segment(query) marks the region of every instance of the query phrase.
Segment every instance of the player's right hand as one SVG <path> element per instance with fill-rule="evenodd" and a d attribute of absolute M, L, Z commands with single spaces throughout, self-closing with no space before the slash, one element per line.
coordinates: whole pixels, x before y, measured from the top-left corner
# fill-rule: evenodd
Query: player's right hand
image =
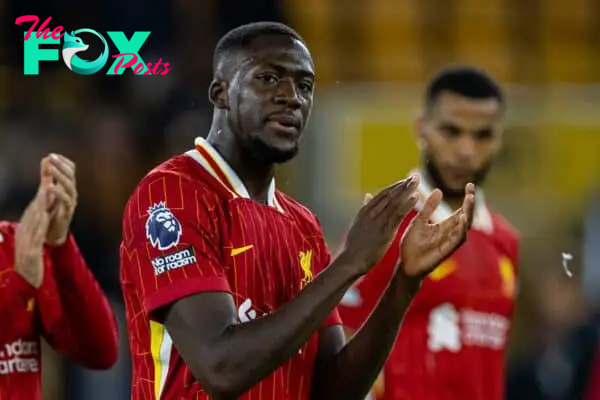
<path fill-rule="evenodd" d="M 344 249 L 340 255 L 351 261 L 358 269 L 357 273 L 364 274 L 370 270 L 384 255 L 391 243 L 403 218 L 415 205 L 419 197 L 418 187 L 420 176 L 415 175 L 387 187 L 371 198 L 366 198 L 353 223 L 346 238 Z"/>
<path fill-rule="evenodd" d="M 44 275 L 43 248 L 50 220 L 50 215 L 48 207 L 50 201 L 48 187 L 49 182 L 45 179 L 43 179 L 35 197 L 25 210 L 17 227 L 15 233 L 15 271 L 34 287 L 38 288 L 42 283 Z"/>

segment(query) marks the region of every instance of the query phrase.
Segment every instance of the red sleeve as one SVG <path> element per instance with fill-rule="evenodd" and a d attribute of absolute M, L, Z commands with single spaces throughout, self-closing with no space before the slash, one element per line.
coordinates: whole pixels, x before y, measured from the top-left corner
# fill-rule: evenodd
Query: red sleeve
<path fill-rule="evenodd" d="M 202 292 L 215 291 L 232 292 L 223 267 L 218 222 L 222 219 L 217 216 L 220 209 L 216 195 L 193 182 L 188 181 L 173 173 L 162 172 L 155 174 L 141 182 L 127 206 L 123 219 L 123 244 L 121 250 L 121 261 L 126 275 L 138 292 L 146 312 L 151 315 L 155 310 L 188 296 Z"/>
<path fill-rule="evenodd" d="M 116 362 L 118 355 L 118 345 L 116 321 L 108 301 L 88 267 L 71 234 L 63 245 L 53 247 L 47 246 L 45 250 L 45 278 L 37 296 L 37 305 L 45 336 L 49 343 L 57 350 L 64 353 L 89 368 L 96 369 L 108 369 Z"/>
<path fill-rule="evenodd" d="M 386 253 L 381 260 L 346 293 L 339 306 L 339 310 L 343 323 L 348 327 L 353 330 L 359 329 L 374 309 L 387 286 L 391 278 L 400 256 L 399 246 L 402 236 L 412 220 L 416 215 L 416 211 L 413 211 L 404 218 L 392 243 Z"/>

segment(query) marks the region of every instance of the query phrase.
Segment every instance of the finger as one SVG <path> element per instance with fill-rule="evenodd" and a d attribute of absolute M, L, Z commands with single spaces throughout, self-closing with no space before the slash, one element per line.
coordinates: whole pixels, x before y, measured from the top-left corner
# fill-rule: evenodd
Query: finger
<path fill-rule="evenodd" d="M 59 202 L 63 204 L 69 211 L 74 207 L 75 201 L 72 196 L 68 193 L 66 191 L 62 186 L 58 185 L 52 185 L 49 189 L 53 194 Z M 49 210 L 52 214 L 55 211 L 54 208 L 58 208 L 59 204 L 55 204 L 57 205 Z"/>
<path fill-rule="evenodd" d="M 74 162 L 68 158 L 60 154 L 54 153 L 53 153 L 49 156 L 52 158 L 56 158 L 60 160 L 67 165 L 70 169 L 74 171 L 76 170 L 76 166 L 75 162 Z"/>
<path fill-rule="evenodd" d="M 474 217 L 475 203 L 475 197 L 471 194 L 467 194 L 463 200 L 462 213 L 468 228 L 472 227 Z"/>
<path fill-rule="evenodd" d="M 454 212 L 450 217 L 438 224 L 439 235 L 438 239 L 442 242 L 438 244 L 442 252 L 446 254 L 451 254 L 466 241 L 468 232 L 471 226 L 473 209 L 473 195 L 468 193 L 465 197 L 464 206 Z M 470 213 L 471 217 L 467 214 Z"/>
<path fill-rule="evenodd" d="M 74 180 L 75 176 L 75 167 L 73 163 L 69 160 L 64 157 L 53 154 L 50 157 L 50 162 L 53 167 L 57 169 L 66 176 Z"/>
<path fill-rule="evenodd" d="M 416 195 L 420 181 L 420 177 L 417 175 L 413 175 L 401 181 L 403 185 L 396 185 L 390 188 L 390 197 L 392 197 L 393 201 L 396 205 L 401 205 L 412 196 Z"/>
<path fill-rule="evenodd" d="M 417 176 L 413 176 L 407 183 L 406 188 L 398 188 L 392 200 L 391 206 L 389 207 L 390 215 L 387 217 L 389 222 L 387 226 L 395 229 L 399 226 L 406 214 L 415 207 L 421 195 L 418 188 L 420 178 Z"/>
<path fill-rule="evenodd" d="M 50 158 L 51 157 L 45 157 L 41 160 L 40 165 L 40 178 L 42 183 L 51 182 L 52 179 L 51 174 L 51 170 L 52 164 Z"/>
<path fill-rule="evenodd" d="M 77 195 L 74 178 L 66 174 L 61 170 L 60 170 L 53 165 L 51 168 L 51 172 L 52 176 L 55 180 L 57 185 L 63 188 L 66 193 L 73 199 L 75 199 Z"/>
<path fill-rule="evenodd" d="M 418 191 L 411 194 L 403 200 L 401 204 L 396 206 L 392 208 L 393 213 L 388 217 L 388 228 L 395 230 L 397 230 L 402 221 L 408 212 L 413 209 L 416 205 L 418 201 Z"/>
<path fill-rule="evenodd" d="M 384 212 L 398 190 L 403 190 L 409 183 L 411 179 L 403 179 L 381 190 L 378 194 L 374 196 L 372 200 L 367 203 L 363 208 L 365 210 L 374 216 L 379 216 Z"/>
<path fill-rule="evenodd" d="M 35 198 L 45 196 L 46 198 L 42 200 L 45 206 L 49 204 L 53 203 L 54 199 L 50 195 L 47 189 L 52 184 L 53 180 L 51 173 L 51 168 L 52 168 L 49 157 L 44 157 L 40 163 L 40 185 Z M 39 201 L 35 206 L 40 206 Z"/>
<path fill-rule="evenodd" d="M 415 218 L 415 221 L 422 222 L 426 222 L 430 220 L 433 214 L 442 202 L 443 198 L 443 194 L 439 189 L 435 189 L 424 201 L 423 206 Z"/>
<path fill-rule="evenodd" d="M 469 227 L 471 227 L 473 222 L 475 205 L 475 188 L 474 184 L 470 183 L 466 185 L 465 191 L 465 195 L 461 209 L 466 217 L 466 220 Z"/>
<path fill-rule="evenodd" d="M 389 218 L 390 225 L 398 225 L 406 213 L 415 206 L 418 198 L 418 194 L 419 176 L 411 176 L 405 180 L 404 184 L 396 186 L 391 190 L 390 199 L 386 211 L 386 218 Z"/>

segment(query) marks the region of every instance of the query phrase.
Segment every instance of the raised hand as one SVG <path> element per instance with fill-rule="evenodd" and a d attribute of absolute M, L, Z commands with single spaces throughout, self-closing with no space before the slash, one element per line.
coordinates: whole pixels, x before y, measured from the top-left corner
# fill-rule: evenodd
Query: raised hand
<path fill-rule="evenodd" d="M 384 189 L 372 198 L 368 195 L 363 201 L 363 205 L 356 216 L 347 236 L 344 249 L 340 255 L 349 258 L 358 269 L 358 274 L 364 274 L 381 259 L 390 245 L 395 235 L 403 216 L 414 207 L 418 198 L 419 176 L 412 177 L 402 180 Z"/>
<path fill-rule="evenodd" d="M 405 274 L 411 277 L 417 277 L 426 275 L 454 252 L 458 247 L 464 243 L 473 220 L 475 188 L 470 182 L 465 189 L 465 195 L 462 206 L 446 219 L 436 224 L 430 223 L 431 217 L 443 199 L 442 192 L 436 189 L 425 201 L 422 209 L 410 224 L 401 242 L 401 254 L 402 264 Z"/>
<path fill-rule="evenodd" d="M 52 154 L 42 160 L 41 169 L 42 180 L 49 180 L 50 182 L 48 189 L 51 201 L 49 208 L 51 219 L 46 238 L 46 243 L 55 246 L 63 244 L 67 239 L 71 223 L 77 203 L 78 194 L 76 189 L 75 164 L 67 158 L 61 155 Z"/>
<path fill-rule="evenodd" d="M 48 189 L 49 184 L 48 180 L 42 180 L 36 196 L 25 210 L 17 227 L 15 233 L 15 270 L 19 274 L 28 282 L 33 286 L 37 288 L 42 284 L 44 275 L 43 252 L 43 247 L 50 221 L 50 215 L 48 211 L 48 207 L 50 195 Z"/>

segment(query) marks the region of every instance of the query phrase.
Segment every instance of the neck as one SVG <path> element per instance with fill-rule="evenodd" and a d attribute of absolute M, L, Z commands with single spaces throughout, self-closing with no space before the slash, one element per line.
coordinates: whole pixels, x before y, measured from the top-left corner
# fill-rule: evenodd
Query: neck
<path fill-rule="evenodd" d="M 443 191 L 444 198 L 444 202 L 454 211 L 461 207 L 462 203 L 462 197 L 450 194 L 436 181 L 438 180 L 431 176 L 431 175 L 427 168 L 422 168 L 421 173 L 423 178 L 429 185 L 433 189 L 438 188 Z"/>
<path fill-rule="evenodd" d="M 266 204 L 268 195 L 268 190 L 275 173 L 275 168 L 273 164 L 265 164 L 252 158 L 249 154 L 245 153 L 243 148 L 233 132 L 224 124 L 220 124 L 215 117 L 209 132 L 207 140 L 218 152 L 235 172 L 252 198 L 257 201 Z"/>

